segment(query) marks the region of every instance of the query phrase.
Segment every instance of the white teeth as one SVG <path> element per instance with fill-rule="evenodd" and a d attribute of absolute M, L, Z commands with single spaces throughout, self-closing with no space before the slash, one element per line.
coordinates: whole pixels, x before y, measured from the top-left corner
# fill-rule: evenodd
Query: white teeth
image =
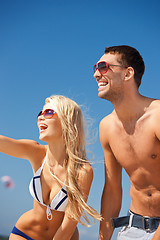
<path fill-rule="evenodd" d="M 101 86 L 105 86 L 109 83 L 105 82 L 99 82 L 98 84 L 99 88 Z"/>

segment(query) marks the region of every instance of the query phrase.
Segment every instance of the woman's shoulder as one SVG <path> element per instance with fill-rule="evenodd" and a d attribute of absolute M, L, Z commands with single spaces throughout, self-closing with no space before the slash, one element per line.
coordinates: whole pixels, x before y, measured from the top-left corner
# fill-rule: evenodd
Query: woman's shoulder
<path fill-rule="evenodd" d="M 84 181 L 86 181 L 88 179 L 93 179 L 93 169 L 90 163 L 89 162 L 85 162 L 87 163 L 83 164 L 83 166 L 80 170 L 79 175 L 79 180 Z"/>
<path fill-rule="evenodd" d="M 39 168 L 43 162 L 45 158 L 47 150 L 47 146 L 45 145 L 44 145 L 37 143 L 39 142 L 33 141 L 29 143 L 32 145 L 32 155 L 31 153 L 30 158 L 29 160 L 31 164 L 33 169 L 35 170 Z"/>
<path fill-rule="evenodd" d="M 93 172 L 93 169 L 90 163 L 91 162 L 86 162 L 83 167 L 85 170 L 85 171 L 89 172 L 87 173 Z"/>

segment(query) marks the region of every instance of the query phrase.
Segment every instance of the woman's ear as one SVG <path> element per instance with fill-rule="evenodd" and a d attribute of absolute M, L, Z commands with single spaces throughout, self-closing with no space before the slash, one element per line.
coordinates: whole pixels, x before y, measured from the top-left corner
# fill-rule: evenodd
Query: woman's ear
<path fill-rule="evenodd" d="M 127 81 L 134 77 L 134 69 L 132 67 L 128 67 L 125 72 L 125 76 L 124 80 Z"/>

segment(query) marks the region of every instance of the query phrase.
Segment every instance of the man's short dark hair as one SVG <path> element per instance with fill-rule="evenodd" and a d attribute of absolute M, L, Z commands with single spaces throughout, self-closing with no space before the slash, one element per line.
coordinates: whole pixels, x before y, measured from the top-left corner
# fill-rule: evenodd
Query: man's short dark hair
<path fill-rule="evenodd" d="M 139 52 L 134 48 L 126 45 L 121 45 L 119 46 L 106 47 L 105 49 L 105 53 L 107 54 L 108 53 L 114 54 L 118 53 L 120 56 L 120 58 L 118 60 L 120 63 L 124 65 L 129 67 L 130 66 L 133 68 L 135 73 L 134 74 L 135 81 L 137 85 L 138 89 L 139 88 L 143 74 L 144 74 L 145 66 L 143 59 Z"/>

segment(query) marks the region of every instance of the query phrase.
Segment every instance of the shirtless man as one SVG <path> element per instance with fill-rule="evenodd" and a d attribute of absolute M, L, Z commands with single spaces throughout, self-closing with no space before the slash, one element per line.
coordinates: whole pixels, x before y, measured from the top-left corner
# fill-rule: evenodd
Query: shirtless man
<path fill-rule="evenodd" d="M 160 239 L 160 229 L 159 225 L 160 219 L 160 101 L 143 96 L 139 93 L 138 89 L 141 83 L 141 79 L 145 69 L 143 59 L 137 50 L 128 46 L 117 46 L 105 48 L 105 53 L 94 67 L 94 73 L 98 86 L 98 97 L 111 101 L 114 107 L 113 112 L 102 120 L 100 124 L 100 140 L 104 151 L 105 165 L 105 183 L 101 201 L 101 212 L 104 219 L 100 225 L 100 229 L 99 240 L 106 240 L 111 239 L 112 234 L 115 227 L 123 227 L 118 236 L 117 240 L 128 239 Z M 121 209 L 122 195 L 122 167 L 127 173 L 131 182 L 131 190 L 130 188 L 131 201 L 130 210 L 125 218 L 117 218 Z"/>

